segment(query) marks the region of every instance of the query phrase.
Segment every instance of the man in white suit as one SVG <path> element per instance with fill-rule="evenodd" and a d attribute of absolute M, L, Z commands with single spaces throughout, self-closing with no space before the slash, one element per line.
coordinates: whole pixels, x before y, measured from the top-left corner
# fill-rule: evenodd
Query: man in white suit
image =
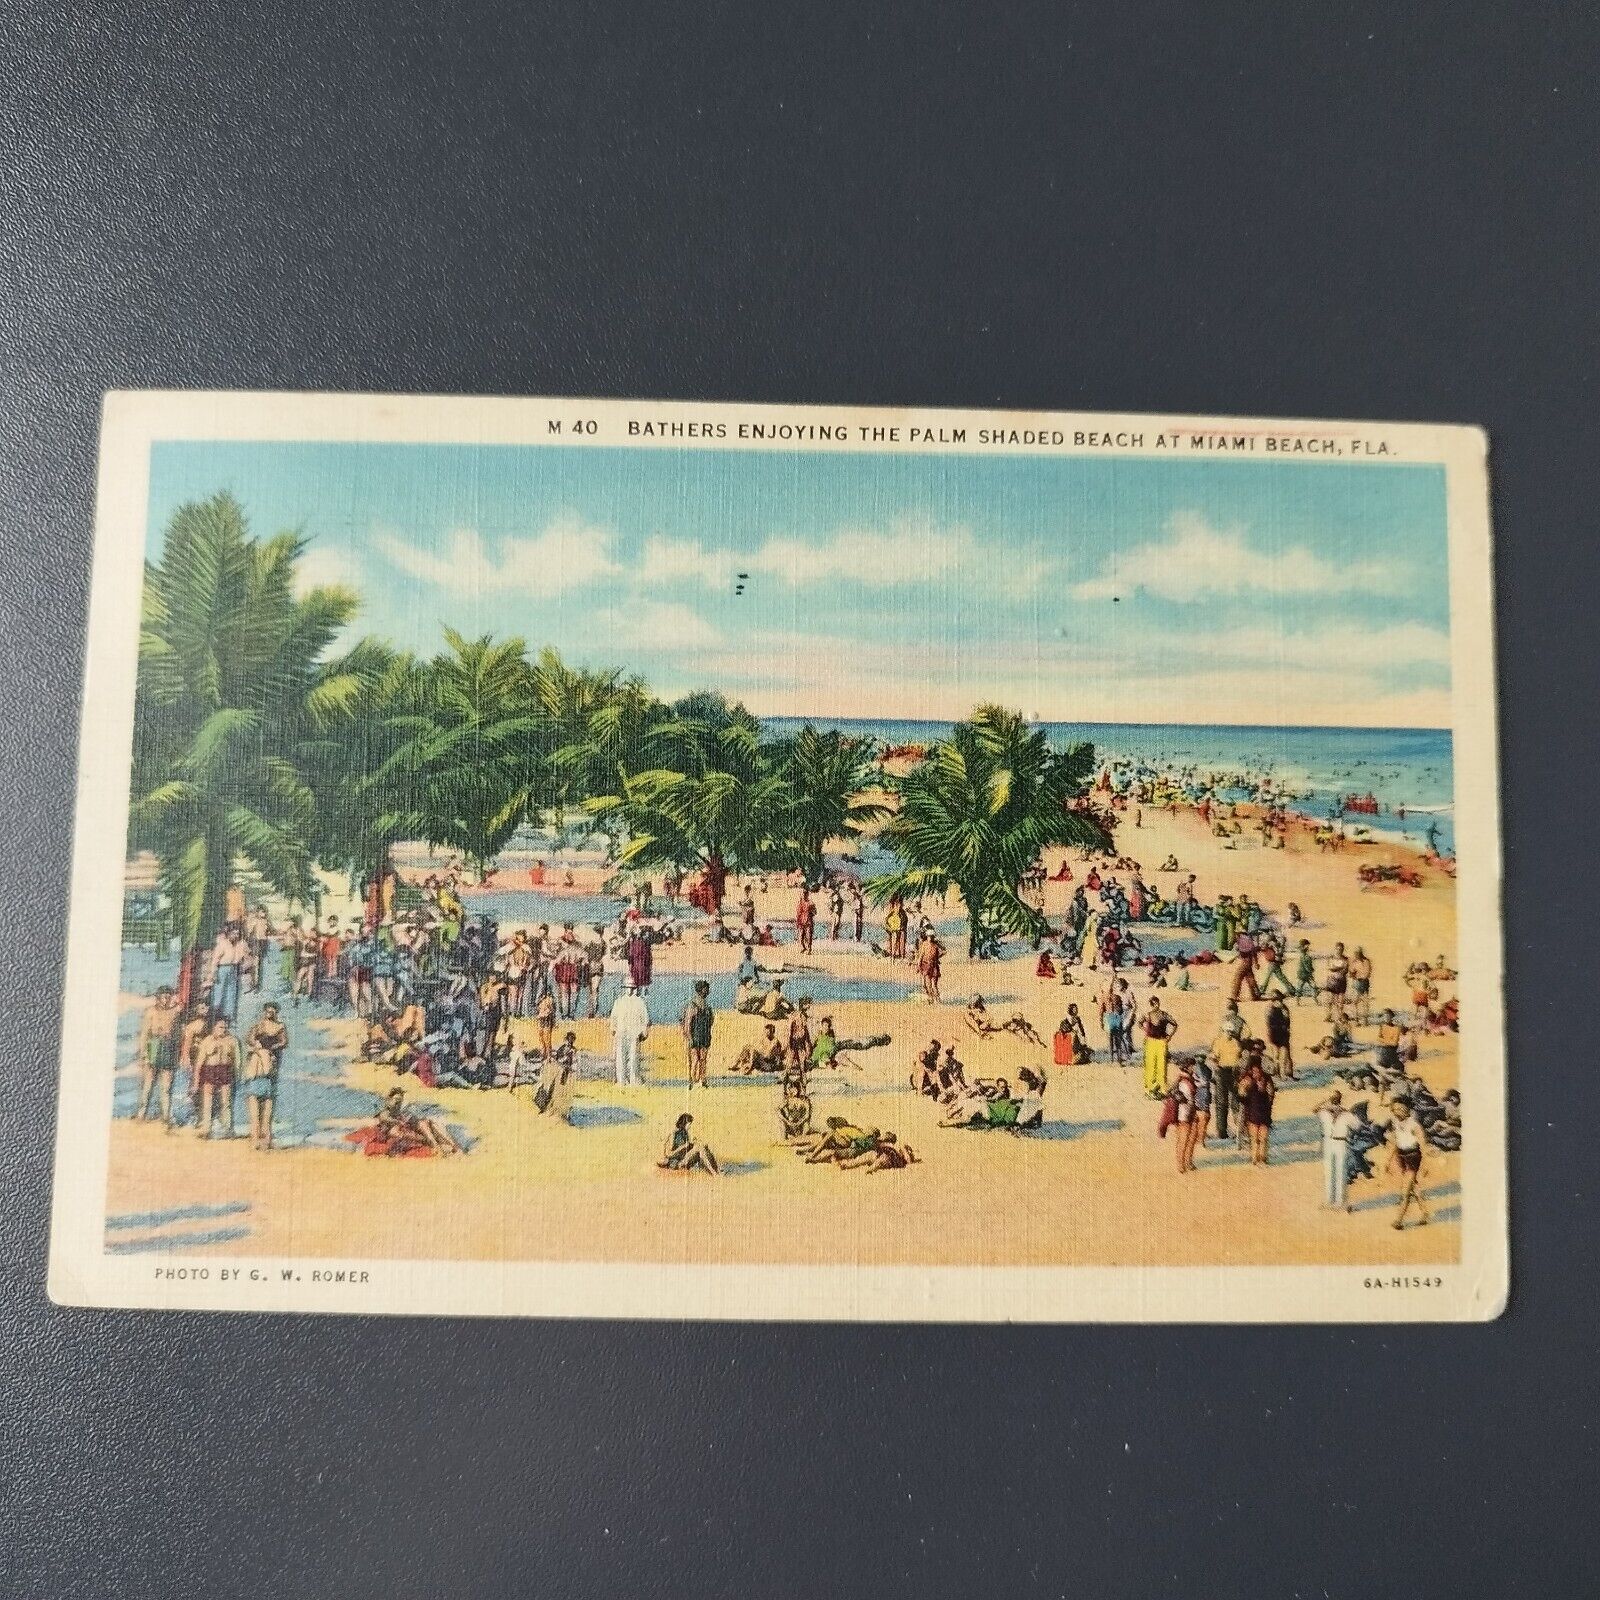
<path fill-rule="evenodd" d="M 640 1067 L 640 1051 L 650 1025 L 650 1017 L 645 1000 L 631 985 L 619 994 L 612 1007 L 610 1017 L 614 1046 L 616 1084 L 639 1086 L 642 1082 Z"/>

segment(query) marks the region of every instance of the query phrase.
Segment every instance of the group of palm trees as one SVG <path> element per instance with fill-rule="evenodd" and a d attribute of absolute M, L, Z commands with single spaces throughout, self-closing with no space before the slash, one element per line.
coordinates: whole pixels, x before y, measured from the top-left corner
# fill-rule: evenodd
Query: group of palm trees
<path fill-rule="evenodd" d="M 426 660 L 373 639 L 347 640 L 359 597 L 342 586 L 301 587 L 296 568 L 306 546 L 296 534 L 253 538 L 241 505 L 228 493 L 182 506 L 169 521 L 160 561 L 147 564 L 136 696 L 130 848 L 156 853 L 186 958 L 214 939 L 241 868 L 290 901 L 310 903 L 319 866 L 359 881 L 382 869 L 393 846 L 407 840 L 453 849 L 484 871 L 520 825 L 580 814 L 605 835 L 620 871 L 716 866 L 731 872 L 800 870 L 813 885 L 823 877 L 826 845 L 876 829 L 901 868 L 867 880 L 874 900 L 961 893 L 978 951 L 1000 930 L 1038 935 L 1041 916 L 1019 894 L 1019 882 L 1047 844 L 1105 844 L 1101 830 L 1073 806 L 1094 770 L 1090 746 L 1057 752 L 1016 713 L 985 706 L 904 773 L 886 773 L 871 739 L 828 728 L 770 737 L 746 708 L 708 691 L 666 703 L 633 675 L 571 667 L 549 648 L 531 656 L 522 639 L 467 638 L 446 629 L 446 648 Z"/>

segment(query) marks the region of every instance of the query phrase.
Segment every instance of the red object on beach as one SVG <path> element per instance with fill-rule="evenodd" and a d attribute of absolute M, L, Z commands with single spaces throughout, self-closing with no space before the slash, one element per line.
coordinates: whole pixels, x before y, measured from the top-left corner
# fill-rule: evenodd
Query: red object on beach
<path fill-rule="evenodd" d="M 1157 1127 L 1158 1136 L 1164 1138 L 1171 1127 L 1176 1123 L 1177 1115 L 1177 1102 L 1173 1095 L 1165 1095 L 1162 1101 Z"/>
<path fill-rule="evenodd" d="M 351 1131 L 344 1135 L 346 1141 L 361 1146 L 364 1154 L 369 1157 L 397 1155 L 402 1159 L 417 1157 L 429 1158 L 435 1153 L 426 1144 L 419 1144 L 396 1152 L 391 1147 L 391 1142 L 383 1132 L 373 1124 Z"/>

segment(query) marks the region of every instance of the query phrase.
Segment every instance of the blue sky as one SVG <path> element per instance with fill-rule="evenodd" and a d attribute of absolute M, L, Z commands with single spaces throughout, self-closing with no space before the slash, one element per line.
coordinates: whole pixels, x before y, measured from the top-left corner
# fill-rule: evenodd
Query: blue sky
<path fill-rule="evenodd" d="M 170 513 L 184 501 L 231 489 L 260 535 L 295 528 L 309 541 L 305 580 L 348 582 L 363 597 L 359 628 L 428 654 L 440 646 L 442 626 L 554 645 L 573 662 L 638 670 L 663 694 L 715 686 L 765 714 L 949 719 L 991 698 L 1046 720 L 1437 727 L 1450 722 L 1444 473 L 1433 467 L 1269 464 L 1258 460 L 795 452 L 701 449 L 167 442 L 152 448 L 149 545 L 156 555 Z"/>

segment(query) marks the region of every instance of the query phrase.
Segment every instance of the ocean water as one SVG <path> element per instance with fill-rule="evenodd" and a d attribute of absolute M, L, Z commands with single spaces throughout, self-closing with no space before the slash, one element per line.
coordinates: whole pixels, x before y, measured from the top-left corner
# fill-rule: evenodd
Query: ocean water
<path fill-rule="evenodd" d="M 1449 730 L 1046 723 L 1040 725 L 1054 747 L 1063 748 L 1083 741 L 1094 745 L 1098 763 L 1121 762 L 1154 772 L 1192 772 L 1200 782 L 1213 782 L 1222 799 L 1243 798 L 1244 792 L 1228 780 L 1244 775 L 1270 778 L 1297 794 L 1293 808 L 1322 820 L 1344 795 L 1372 793 L 1383 808 L 1376 817 L 1349 815 L 1346 826 L 1363 825 L 1378 834 L 1426 848 L 1428 826 L 1434 826 L 1440 851 L 1454 853 L 1453 739 Z M 815 721 L 896 744 L 925 744 L 949 734 L 951 723 L 829 718 Z M 765 727 L 779 735 L 798 730 L 806 719 L 770 718 Z"/>

